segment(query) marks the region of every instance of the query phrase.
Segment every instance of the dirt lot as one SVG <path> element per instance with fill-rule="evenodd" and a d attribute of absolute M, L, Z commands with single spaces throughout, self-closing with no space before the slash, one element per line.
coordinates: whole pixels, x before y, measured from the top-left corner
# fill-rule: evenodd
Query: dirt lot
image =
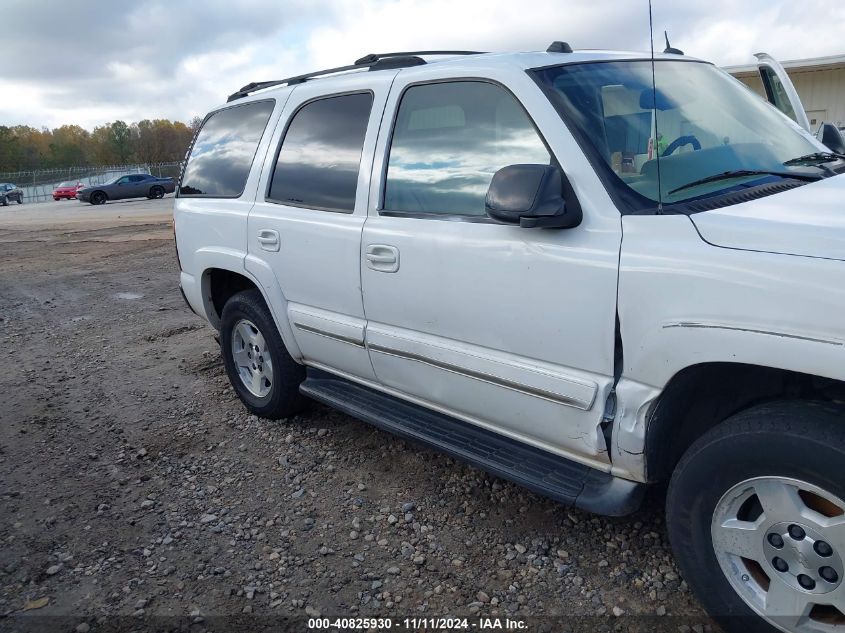
<path fill-rule="evenodd" d="M 74 201 L 5 208 L 0 219 L 0 629 L 90 630 L 182 627 L 186 630 L 233 630 L 235 623 L 273 623 L 277 630 L 304 630 L 307 616 L 469 617 L 470 626 L 483 615 L 526 619 L 532 630 L 561 630 L 552 616 L 586 616 L 587 629 L 625 630 L 638 622 L 674 631 L 711 630 L 673 564 L 661 516 L 659 495 L 653 495 L 642 512 L 625 519 L 602 518 L 571 510 L 450 459 L 406 443 L 320 405 L 288 422 L 270 422 L 247 415 L 227 383 L 213 331 L 187 309 L 180 298 L 170 223 L 172 198 L 89 207 Z"/>

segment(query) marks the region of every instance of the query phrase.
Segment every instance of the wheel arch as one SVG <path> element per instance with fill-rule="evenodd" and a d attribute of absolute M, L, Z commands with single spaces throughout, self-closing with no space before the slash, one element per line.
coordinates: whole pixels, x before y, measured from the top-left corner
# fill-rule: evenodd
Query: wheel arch
<path fill-rule="evenodd" d="M 236 270 L 218 265 L 206 267 L 202 273 L 200 282 L 202 293 L 203 306 L 206 318 L 214 328 L 220 330 L 220 318 L 224 305 L 229 298 L 238 292 L 249 289 L 255 289 L 259 291 L 272 316 L 283 341 L 290 355 L 296 360 L 301 360 L 301 353 L 293 335 L 286 313 L 286 301 L 281 307 L 281 311 L 260 281 L 244 270 Z"/>
<path fill-rule="evenodd" d="M 244 290 L 253 289 L 261 290 L 254 281 L 242 273 L 224 268 L 213 267 L 203 270 L 201 282 L 204 309 L 209 322 L 218 330 L 220 326 L 220 319 L 225 303 L 235 294 Z"/>
<path fill-rule="evenodd" d="M 809 400 L 845 403 L 845 381 L 779 368 L 734 362 L 707 362 L 686 367 L 676 373 L 648 408 L 646 415 L 644 453 L 645 476 L 648 482 L 666 481 L 688 447 L 706 432 L 734 414 L 763 403 L 778 400 Z"/>

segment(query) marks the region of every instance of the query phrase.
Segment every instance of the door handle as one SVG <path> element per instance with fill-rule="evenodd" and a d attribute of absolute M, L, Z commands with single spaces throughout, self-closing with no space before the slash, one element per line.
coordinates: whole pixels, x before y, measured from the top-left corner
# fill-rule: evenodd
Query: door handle
<path fill-rule="evenodd" d="M 257 240 L 263 250 L 274 252 L 280 251 L 280 240 L 278 231 L 269 229 L 263 229 L 258 231 Z"/>
<path fill-rule="evenodd" d="M 393 246 L 376 244 L 372 244 L 367 246 L 365 254 L 365 258 L 367 262 L 367 266 L 375 271 L 392 273 L 398 271 L 399 267 L 399 252 L 397 248 Z"/>
<path fill-rule="evenodd" d="M 392 255 L 385 255 L 367 254 L 367 260 L 375 264 L 391 264 L 396 262 L 396 257 Z"/>

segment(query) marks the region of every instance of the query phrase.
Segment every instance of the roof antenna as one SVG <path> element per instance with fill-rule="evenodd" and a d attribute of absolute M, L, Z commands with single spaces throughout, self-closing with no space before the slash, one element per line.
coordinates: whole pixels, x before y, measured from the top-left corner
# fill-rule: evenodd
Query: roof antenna
<path fill-rule="evenodd" d="M 683 51 L 679 49 L 671 47 L 669 42 L 668 35 L 667 31 L 664 31 L 665 43 L 666 41 L 666 47 L 663 52 L 669 54 L 684 55 Z"/>
<path fill-rule="evenodd" d="M 657 214 L 662 214 L 663 209 L 662 200 L 662 192 L 660 162 L 660 147 L 657 120 L 657 98 L 655 72 L 654 41 L 653 34 L 652 4 L 651 0 L 648 0 L 649 14 L 650 47 L 651 59 L 652 81 L 652 104 L 654 129 L 653 136 L 650 140 L 650 149 L 654 154 L 656 162 L 657 187 L 658 199 Z"/>

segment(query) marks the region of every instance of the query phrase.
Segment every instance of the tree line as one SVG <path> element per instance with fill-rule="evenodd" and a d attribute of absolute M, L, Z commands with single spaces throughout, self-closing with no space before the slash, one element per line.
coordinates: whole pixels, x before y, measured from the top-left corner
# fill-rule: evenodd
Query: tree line
<path fill-rule="evenodd" d="M 51 130 L 47 128 L 38 129 L 28 126 L 0 126 L 0 172 L 32 171 L 41 169 L 143 163 L 157 163 L 179 161 L 183 159 L 195 131 L 202 121 L 196 117 L 190 124 L 165 119 L 145 120 L 129 124 L 120 120 L 97 127 L 89 131 L 77 125 L 64 125 Z"/>

